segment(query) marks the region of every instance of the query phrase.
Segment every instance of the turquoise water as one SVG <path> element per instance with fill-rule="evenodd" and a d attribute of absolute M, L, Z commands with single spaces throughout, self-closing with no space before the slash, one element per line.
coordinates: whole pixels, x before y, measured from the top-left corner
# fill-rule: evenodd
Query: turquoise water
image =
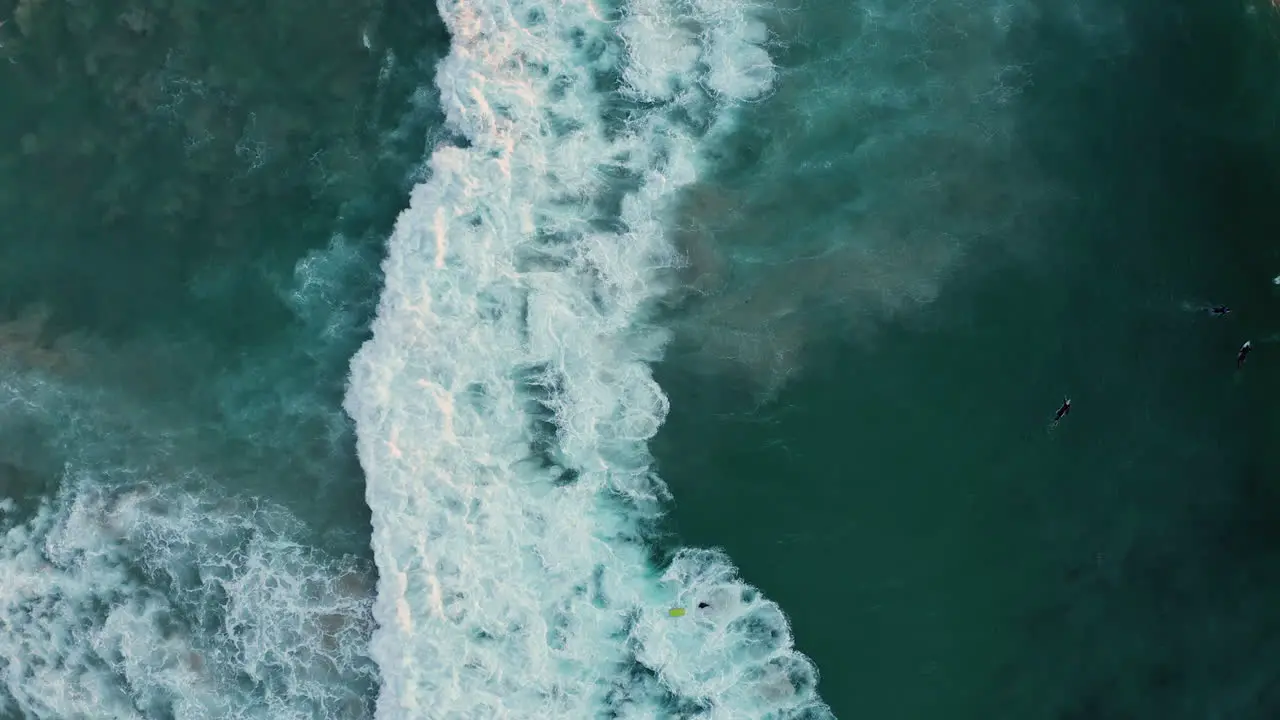
<path fill-rule="evenodd" d="M 7 717 L 466 717 L 931 718 L 1272 717 L 1275 713 L 1275 455 L 1274 274 L 1275 104 L 1268 100 L 1278 56 L 1271 7 L 1213 3 L 792 3 L 765 7 L 705 1 L 610 4 L 410 4 L 0 3 L 0 406 L 0 489 L 6 534 L 0 542 L 0 715 Z M 1259 346 L 1242 373 L 1232 369 L 1243 339 Z M 1075 409 L 1054 431 L 1047 422 L 1065 394 Z M 1236 309 L 1220 321 L 1200 309 L 1213 301 Z"/>

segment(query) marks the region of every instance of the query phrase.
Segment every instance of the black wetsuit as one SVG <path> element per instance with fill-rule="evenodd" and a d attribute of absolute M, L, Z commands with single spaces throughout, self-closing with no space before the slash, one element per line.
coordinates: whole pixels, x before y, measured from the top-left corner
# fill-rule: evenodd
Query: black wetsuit
<path fill-rule="evenodd" d="M 1063 405 L 1058 409 L 1052 422 L 1057 423 L 1070 412 L 1071 402 L 1069 399 L 1064 401 Z"/>
<path fill-rule="evenodd" d="M 1251 352 L 1252 348 L 1251 342 L 1247 341 L 1241 346 L 1237 356 L 1237 368 L 1241 369 L 1249 353 Z"/>

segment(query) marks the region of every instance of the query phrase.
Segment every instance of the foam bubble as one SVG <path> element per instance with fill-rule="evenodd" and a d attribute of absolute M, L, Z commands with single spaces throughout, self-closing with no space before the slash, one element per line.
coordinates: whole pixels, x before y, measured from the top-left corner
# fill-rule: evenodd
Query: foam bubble
<path fill-rule="evenodd" d="M 668 492 L 651 471 L 647 445 L 669 408 L 647 365 L 661 355 L 668 335 L 643 321 L 679 259 L 661 223 L 676 192 L 696 179 L 699 139 L 729 118 L 733 104 L 767 94 L 774 78 L 761 27 L 743 7 L 725 2 L 640 0 L 630 5 L 440 2 L 454 45 L 436 76 L 449 125 L 466 143 L 438 147 L 429 160 L 430 179 L 414 189 L 389 244 L 384 291 L 371 339 L 354 358 L 346 406 L 355 421 L 374 527 L 373 548 L 380 572 L 371 652 L 383 677 L 378 716 L 466 717 L 822 717 L 830 714 L 815 694 L 816 670 L 794 647 L 783 613 L 738 578 L 725 556 L 686 550 L 662 574 L 650 565 L 643 532 Z M 715 607 L 673 620 L 669 606 L 711 597 Z"/>

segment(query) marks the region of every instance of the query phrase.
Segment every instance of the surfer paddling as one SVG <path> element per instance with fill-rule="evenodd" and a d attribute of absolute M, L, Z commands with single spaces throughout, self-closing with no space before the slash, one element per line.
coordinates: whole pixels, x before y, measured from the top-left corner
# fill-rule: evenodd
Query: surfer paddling
<path fill-rule="evenodd" d="M 1212 316 L 1219 317 L 1224 317 L 1231 312 L 1230 308 L 1224 305 L 1220 306 L 1213 306 L 1209 311 Z"/>
<path fill-rule="evenodd" d="M 1252 345 L 1250 341 L 1246 341 L 1239 349 L 1237 357 L 1237 370 L 1241 369 L 1248 355 L 1252 349 Z"/>
<path fill-rule="evenodd" d="M 1055 414 L 1051 426 L 1056 427 L 1061 420 L 1070 412 L 1071 406 L 1071 398 L 1066 398 Z"/>

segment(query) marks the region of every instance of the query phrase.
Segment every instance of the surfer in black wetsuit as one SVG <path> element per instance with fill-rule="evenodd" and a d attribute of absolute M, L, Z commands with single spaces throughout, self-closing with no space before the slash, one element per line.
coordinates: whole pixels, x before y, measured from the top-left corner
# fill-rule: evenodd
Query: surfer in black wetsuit
<path fill-rule="evenodd" d="M 1246 341 L 1241 347 L 1238 352 L 1237 359 L 1237 369 L 1241 369 L 1248 355 L 1252 349 L 1252 345 L 1250 341 Z"/>
<path fill-rule="evenodd" d="M 1215 306 L 1210 309 L 1210 314 L 1216 317 L 1224 317 L 1231 312 L 1230 308 L 1224 305 L 1222 306 Z"/>
<path fill-rule="evenodd" d="M 1071 402 L 1070 398 L 1066 398 L 1060 408 L 1055 413 L 1052 423 L 1055 427 L 1059 423 L 1062 418 L 1069 414 L 1071 407 Z"/>
<path fill-rule="evenodd" d="M 709 603 L 703 602 L 699 602 L 697 606 L 700 609 L 705 609 L 710 607 Z"/>

